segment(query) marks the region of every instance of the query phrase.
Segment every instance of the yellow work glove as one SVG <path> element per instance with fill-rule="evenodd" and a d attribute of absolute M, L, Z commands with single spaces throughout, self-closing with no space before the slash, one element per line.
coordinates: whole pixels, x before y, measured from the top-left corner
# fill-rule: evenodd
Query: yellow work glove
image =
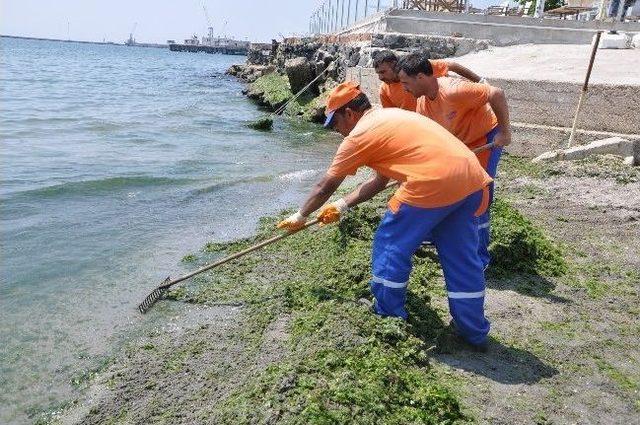
<path fill-rule="evenodd" d="M 333 203 L 325 205 L 320 211 L 317 216 L 319 221 L 321 222 L 320 226 L 326 225 L 340 220 L 342 214 L 348 210 L 348 206 L 345 200 L 342 198 L 337 201 Z"/>
<path fill-rule="evenodd" d="M 282 221 L 277 224 L 277 228 L 284 229 L 288 231 L 294 231 L 298 230 L 304 226 L 307 220 L 307 217 L 302 215 L 299 211 Z"/>

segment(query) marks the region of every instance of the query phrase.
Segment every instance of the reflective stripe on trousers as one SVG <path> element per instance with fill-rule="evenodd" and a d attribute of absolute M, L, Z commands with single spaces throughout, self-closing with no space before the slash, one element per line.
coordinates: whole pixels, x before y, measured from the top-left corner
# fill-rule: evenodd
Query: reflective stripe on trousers
<path fill-rule="evenodd" d="M 375 235 L 372 256 L 373 277 L 371 281 L 371 290 L 375 298 L 375 310 L 379 315 L 407 318 L 408 314 L 405 307 L 407 294 L 407 284 L 412 266 L 412 256 L 427 235 L 431 234 L 442 264 L 449 300 L 450 311 L 462 336 L 475 345 L 485 342 L 489 331 L 489 323 L 484 316 L 484 296 L 485 284 L 482 263 L 478 254 L 478 238 L 477 219 L 474 214 L 482 199 L 482 190 L 455 204 L 440 208 L 420 208 L 402 204 L 396 213 L 387 211 Z"/>

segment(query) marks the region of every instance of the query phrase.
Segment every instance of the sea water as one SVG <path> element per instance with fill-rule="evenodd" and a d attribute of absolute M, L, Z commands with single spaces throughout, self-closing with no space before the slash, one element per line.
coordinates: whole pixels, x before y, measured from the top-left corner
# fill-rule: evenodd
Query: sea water
<path fill-rule="evenodd" d="M 165 49 L 26 40 L 2 38 L 0 70 L 0 252 L 0 423 L 21 423 L 73 396 L 72 378 L 93 367 L 111 354 L 144 323 L 161 323 L 166 307 L 143 317 L 135 308 L 145 295 L 169 274 L 174 276 L 190 268 L 179 260 L 186 254 L 197 251 L 206 241 L 223 241 L 251 234 L 259 218 L 299 204 L 305 192 L 326 167 L 336 147 L 337 138 L 314 125 L 278 119 L 272 132 L 263 133 L 247 128 L 246 123 L 265 114 L 241 94 L 242 84 L 223 73 L 232 64 L 244 61 L 244 57 L 170 52 Z"/>

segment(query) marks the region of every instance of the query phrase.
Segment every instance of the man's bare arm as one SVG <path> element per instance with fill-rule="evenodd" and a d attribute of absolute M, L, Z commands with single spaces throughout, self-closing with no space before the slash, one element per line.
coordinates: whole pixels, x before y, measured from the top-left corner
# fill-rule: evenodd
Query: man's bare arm
<path fill-rule="evenodd" d="M 301 214 L 306 217 L 323 205 L 337 189 L 346 177 L 334 177 L 327 174 L 316 184 L 308 198 L 303 205 L 300 211 Z"/>
<path fill-rule="evenodd" d="M 454 72 L 459 75 L 471 81 L 477 83 L 481 81 L 481 77 L 469 69 L 463 66 L 456 62 L 451 61 L 447 61 L 448 69 L 449 71 Z"/>
<path fill-rule="evenodd" d="M 502 89 L 496 87 L 490 86 L 489 90 L 488 101 L 496 116 L 500 128 L 500 132 L 496 136 L 494 140 L 496 145 L 501 146 L 508 146 L 511 142 L 511 133 L 509 111 L 505 93 Z"/>
<path fill-rule="evenodd" d="M 350 207 L 369 200 L 384 189 L 389 181 L 389 178 L 376 173 L 376 175 L 358 187 L 344 198 L 348 206 Z"/>

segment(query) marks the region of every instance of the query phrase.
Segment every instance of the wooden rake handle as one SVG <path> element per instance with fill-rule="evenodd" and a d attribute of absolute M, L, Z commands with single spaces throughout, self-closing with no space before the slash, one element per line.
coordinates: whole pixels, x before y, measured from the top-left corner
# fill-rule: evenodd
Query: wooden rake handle
<path fill-rule="evenodd" d="M 215 262 L 202 267 L 192 272 L 175 279 L 166 282 L 158 288 L 166 289 L 180 282 L 190 278 L 196 275 L 221 265 L 238 258 L 292 235 L 320 223 L 318 219 L 314 219 L 305 223 L 305 225 L 299 229 L 291 231 L 275 236 L 236 253 L 228 256 Z"/>
<path fill-rule="evenodd" d="M 495 146 L 495 142 L 491 142 L 491 143 L 486 144 L 472 150 L 473 153 L 476 154 L 480 153 L 484 151 L 492 148 Z"/>

